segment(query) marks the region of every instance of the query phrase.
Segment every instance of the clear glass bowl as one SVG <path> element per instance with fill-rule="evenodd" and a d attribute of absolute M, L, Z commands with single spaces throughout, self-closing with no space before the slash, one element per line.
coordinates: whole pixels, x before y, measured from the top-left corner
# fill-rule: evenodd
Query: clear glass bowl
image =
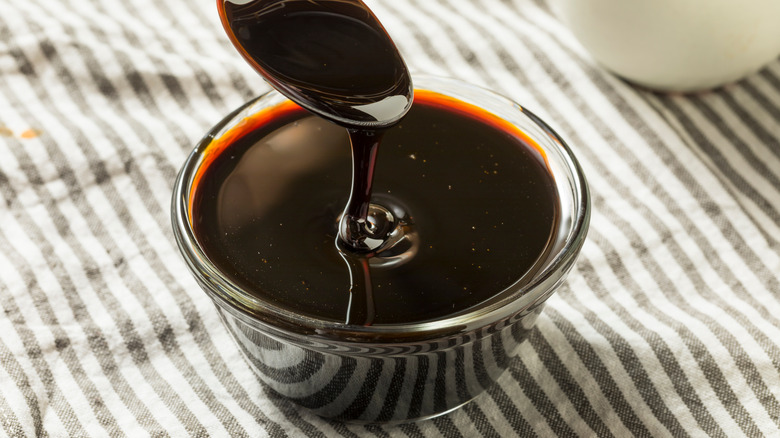
<path fill-rule="evenodd" d="M 532 272 L 518 275 L 521 279 L 510 287 L 498 292 L 490 304 L 452 317 L 412 324 L 362 326 L 322 320 L 299 314 L 264 301 L 235 284 L 211 262 L 193 233 L 190 216 L 190 195 L 196 173 L 203 163 L 204 153 L 211 143 L 251 114 L 272 109 L 287 99 L 273 91 L 247 102 L 216 125 L 201 141 L 185 162 L 175 184 L 172 202 L 172 223 L 178 246 L 192 274 L 214 303 L 223 321 L 260 379 L 274 391 L 322 416 L 343 421 L 369 423 L 399 423 L 434 417 L 450 411 L 466 403 L 489 387 L 507 367 L 541 311 L 546 300 L 560 285 L 575 261 L 587 235 L 590 213 L 590 200 L 587 184 L 581 168 L 569 147 L 546 123 L 513 101 L 482 88 L 451 79 L 415 75 L 415 88 L 432 91 L 478 106 L 513 124 L 535 141 L 546 153 L 549 167 L 559 194 L 561 218 L 548 250 Z"/>

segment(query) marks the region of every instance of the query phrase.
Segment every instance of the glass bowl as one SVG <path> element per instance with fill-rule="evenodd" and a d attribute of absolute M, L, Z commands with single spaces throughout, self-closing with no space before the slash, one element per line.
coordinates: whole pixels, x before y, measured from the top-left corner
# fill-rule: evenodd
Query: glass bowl
<path fill-rule="evenodd" d="M 247 102 L 212 128 L 186 160 L 175 183 L 172 202 L 172 223 L 177 244 L 193 276 L 213 301 L 222 320 L 257 375 L 272 390 L 321 416 L 347 422 L 372 423 L 403 423 L 438 416 L 465 404 L 493 384 L 509 365 L 548 299 L 562 283 L 583 245 L 589 225 L 590 201 L 587 184 L 581 168 L 569 147 L 545 122 L 513 101 L 485 89 L 456 80 L 415 75 L 415 88 L 434 92 L 483 108 L 519 128 L 543 150 L 559 196 L 561 217 L 546 251 L 534 269 L 508 288 L 499 292 L 487 304 L 457 315 L 420 323 L 364 326 L 317 319 L 264 301 L 233 282 L 210 261 L 193 231 L 190 206 L 194 179 L 212 142 L 254 113 L 273 110 L 287 100 L 277 92 L 273 91 Z"/>

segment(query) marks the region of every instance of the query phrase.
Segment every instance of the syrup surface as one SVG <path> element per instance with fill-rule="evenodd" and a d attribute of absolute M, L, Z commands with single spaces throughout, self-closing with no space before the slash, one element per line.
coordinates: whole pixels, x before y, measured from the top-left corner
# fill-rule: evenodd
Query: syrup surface
<path fill-rule="evenodd" d="M 383 205 L 400 205 L 411 214 L 420 244 L 415 255 L 397 266 L 373 266 L 369 257 L 364 266 L 349 266 L 335 245 L 338 220 L 350 189 L 351 157 L 347 130 L 310 114 L 291 103 L 260 112 L 210 144 L 204 167 L 194 182 L 192 205 L 193 228 L 208 257 L 232 280 L 265 301 L 300 314 L 326 320 L 356 323 L 369 320 L 374 325 L 421 322 L 457 314 L 487 301 L 517 281 L 546 249 L 559 215 L 559 200 L 543 154 L 524 134 L 481 109 L 429 92 L 416 90 L 413 108 L 399 124 L 387 130 L 377 157 L 373 202 Z M 368 267 L 371 293 L 367 298 L 349 296 L 355 270 Z"/>

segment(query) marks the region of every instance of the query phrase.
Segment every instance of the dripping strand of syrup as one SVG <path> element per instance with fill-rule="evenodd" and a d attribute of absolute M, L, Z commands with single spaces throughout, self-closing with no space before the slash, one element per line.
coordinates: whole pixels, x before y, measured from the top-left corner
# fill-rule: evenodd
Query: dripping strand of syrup
<path fill-rule="evenodd" d="M 251 1 L 217 0 L 221 21 L 231 40 L 243 57 L 276 89 L 308 110 L 348 128 L 353 161 L 351 194 L 340 219 L 338 237 L 349 251 L 367 256 L 372 252 L 363 245 L 367 238 L 385 239 L 372 233 L 369 212 L 377 152 L 384 128 L 396 124 L 411 107 L 413 90 L 410 76 L 402 57 L 382 25 L 370 9 L 360 0 L 323 0 L 316 2 L 292 0 L 257 0 Z M 370 294 L 370 274 L 367 261 L 363 260 L 365 284 L 365 293 Z M 351 289 L 361 286 L 354 284 Z"/>
<path fill-rule="evenodd" d="M 340 237 L 350 250 L 370 255 L 370 251 L 360 251 L 360 239 L 367 237 L 368 215 L 372 192 L 376 167 L 377 153 L 385 130 L 348 129 L 352 157 L 352 181 L 350 195 L 343 213 L 342 221 L 347 221 L 347 227 L 354 227 L 346 232 L 338 233 Z"/>

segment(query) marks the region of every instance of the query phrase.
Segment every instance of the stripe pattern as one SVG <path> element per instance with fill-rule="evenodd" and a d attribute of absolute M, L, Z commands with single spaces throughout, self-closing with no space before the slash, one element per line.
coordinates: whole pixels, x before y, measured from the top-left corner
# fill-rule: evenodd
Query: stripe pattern
<path fill-rule="evenodd" d="M 337 343 L 279 333 L 243 315 L 228 304 L 215 302 L 220 316 L 261 381 L 279 395 L 325 418 L 354 423 L 373 423 L 398 424 L 427 419 L 452 410 L 471 400 L 492 386 L 506 370 L 511 359 L 518 354 L 520 345 L 527 337 L 544 306 L 543 302 L 504 320 L 460 334 L 422 342 L 384 345 Z"/>
<path fill-rule="evenodd" d="M 505 373 L 490 388 L 463 408 L 437 419 L 396 426 L 364 426 L 325 421 L 279 396 L 284 388 L 270 385 L 274 372 L 254 374 L 206 295 L 202 293 L 179 257 L 170 229 L 169 200 L 177 169 L 200 136 L 232 109 L 268 88 L 236 55 L 221 31 L 212 0 L 7 0 L 0 15 L 0 290 L 0 433 L 9 436 L 376 436 L 381 437 L 634 436 L 774 436 L 780 425 L 780 61 L 729 87 L 693 96 L 661 95 L 634 88 L 597 67 L 555 16 L 552 3 L 541 0 L 369 0 L 414 71 L 455 77 L 491 88 L 529 107 L 568 139 L 587 173 L 594 202 L 589 240 L 563 288 L 551 298 Z M 355 364 L 352 376 L 378 383 L 372 389 L 401 404 L 423 408 L 437 398 L 404 389 L 420 376 L 447 376 L 438 387 L 462 394 L 476 363 L 466 352 L 443 361 L 434 352 L 414 363 Z M 350 395 L 352 404 L 377 417 L 392 416 L 393 408 L 372 400 L 368 391 Z M 333 358 L 308 358 L 291 351 L 285 357 L 302 364 L 302 376 L 326 373 Z M 486 363 L 502 361 L 498 345 L 482 344 Z M 262 348 L 275 352 L 279 345 L 266 341 Z"/>

